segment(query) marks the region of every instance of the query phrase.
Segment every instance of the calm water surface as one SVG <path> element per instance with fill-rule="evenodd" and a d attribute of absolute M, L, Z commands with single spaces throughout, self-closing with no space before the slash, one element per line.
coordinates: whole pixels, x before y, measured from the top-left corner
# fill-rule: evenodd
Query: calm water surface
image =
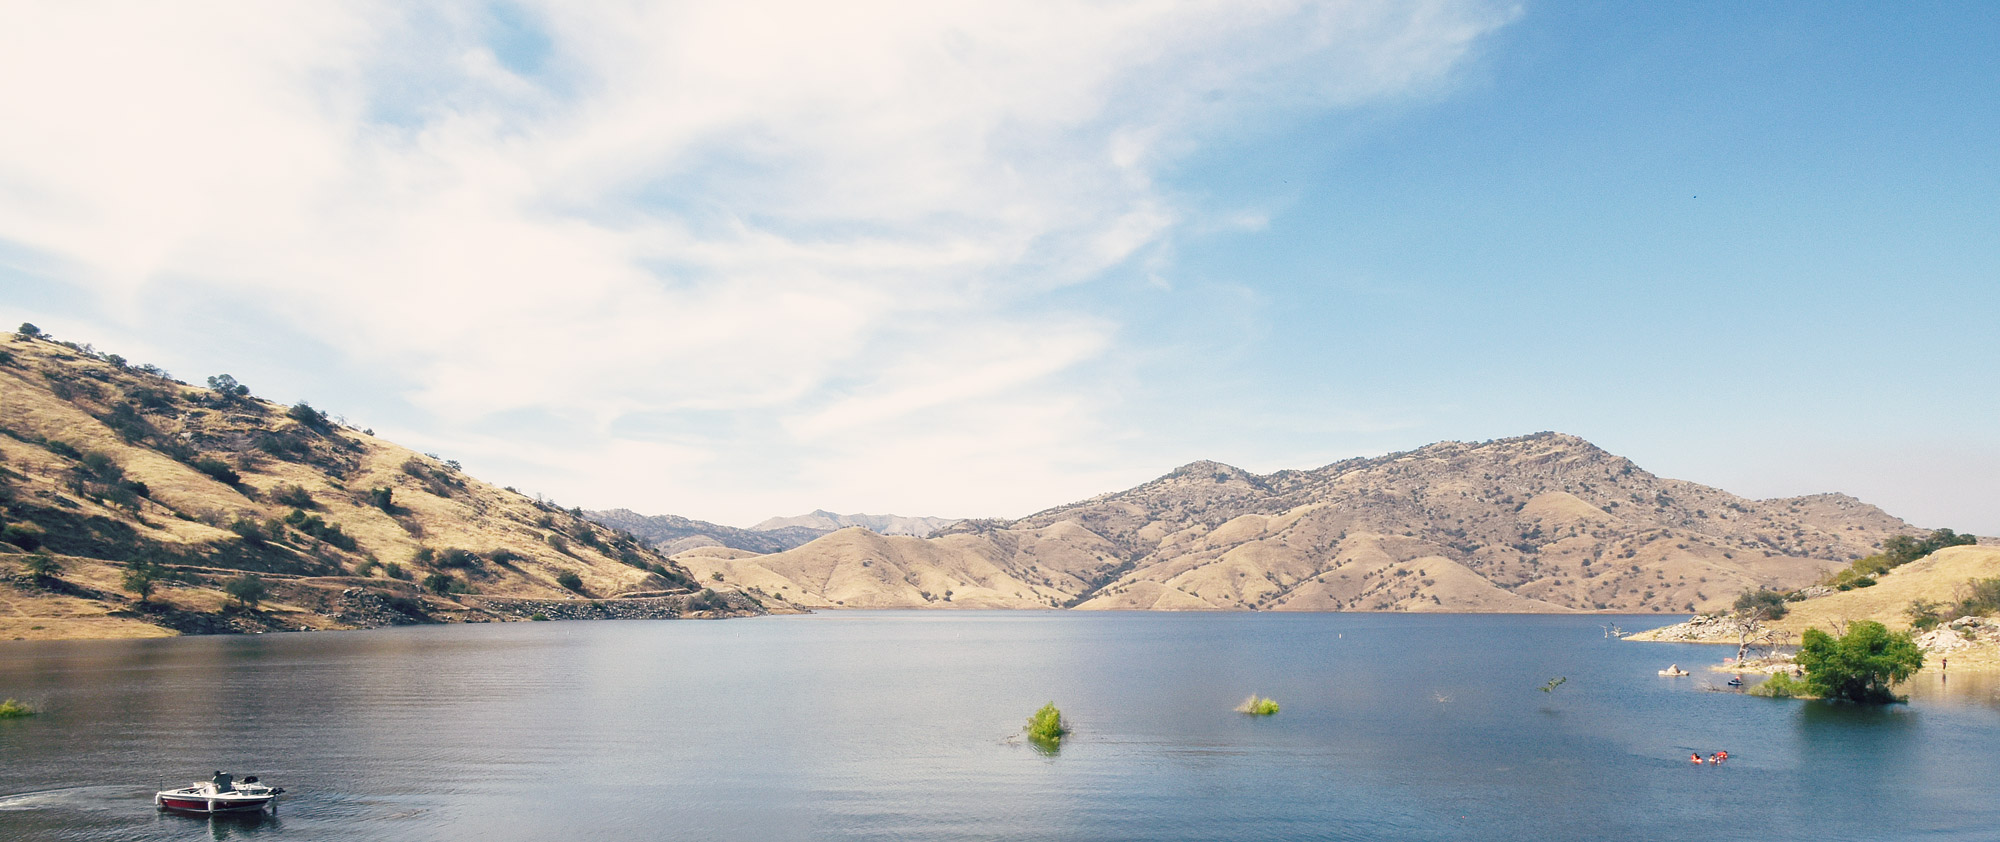
<path fill-rule="evenodd" d="M 1658 668 L 1716 662 L 1723 648 L 1606 641 L 1601 623 L 1644 629 L 1663 618 L 1249 614 L 842 612 L 721 622 L 592 622 L 424 627 L 327 634 L 0 644 L 0 693 L 32 701 L 47 714 L 0 724 L 0 839 L 689 840 L 1344 840 L 1686 839 L 1696 836 L 1813 840 L 1992 839 L 2000 826 L 2000 686 L 1971 675 L 1917 683 L 1913 704 L 1873 710 L 1703 691 L 1727 677 L 1658 678 Z M 158 815 L 149 802 L 162 780 L 179 785 L 219 768 L 289 788 L 275 815 L 247 821 Z M 1018 740 L 1026 715 L 1054 699 L 1078 730 L 1055 756 Z M 1230 711 L 1252 691 L 1279 699 L 1281 714 L 1257 720 Z M 1689 751 L 1733 753 L 1725 767 L 1690 767 Z M 1550 695 L 1535 689 L 1557 675 L 1569 681 Z"/>

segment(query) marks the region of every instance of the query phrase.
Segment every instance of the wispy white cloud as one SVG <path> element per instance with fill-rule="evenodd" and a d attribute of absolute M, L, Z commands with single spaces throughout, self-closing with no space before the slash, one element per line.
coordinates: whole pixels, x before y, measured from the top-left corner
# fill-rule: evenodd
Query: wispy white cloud
<path fill-rule="evenodd" d="M 1356 3 L 523 3 L 499 11 L 540 45 L 533 56 L 495 38 L 495 9 L 475 2 L 414 10 L 403 3 L 11 4 L 0 10 L 0 145 L 0 241 L 42 256 L 102 303 L 103 320 L 131 329 L 156 316 L 140 305 L 187 282 L 251 300 L 283 324 L 236 328 L 298 335 L 347 350 L 354 365 L 397 368 L 425 422 L 408 432 L 573 499 L 755 520 L 797 495 L 888 508 L 900 488 L 950 486 L 954 512 L 1015 511 L 1112 471 L 1120 456 L 1099 446 L 1106 402 L 1069 375 L 1115 348 L 1117 315 L 1054 305 L 1045 296 L 1158 248 L 1199 214 L 1159 184 L 1161 168 L 1208 138 L 1292 112 L 1427 91 L 1512 12 L 1477 3 Z M 620 419 L 691 411 L 755 415 L 733 431 L 664 444 L 620 437 Z M 534 441 L 483 439 L 477 430 L 497 415 L 527 411 L 566 420 Z M 782 472 L 739 456 L 748 449 L 788 457 Z M 358 392 L 322 401 L 352 405 L 380 399 Z"/>

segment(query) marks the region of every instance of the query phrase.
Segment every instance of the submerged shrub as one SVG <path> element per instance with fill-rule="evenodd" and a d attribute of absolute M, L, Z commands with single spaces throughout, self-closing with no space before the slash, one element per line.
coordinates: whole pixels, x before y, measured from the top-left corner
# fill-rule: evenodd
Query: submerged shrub
<path fill-rule="evenodd" d="M 31 716 L 37 713 L 33 708 L 12 698 L 8 698 L 0 702 L 0 719 L 19 718 Z"/>
<path fill-rule="evenodd" d="M 1047 703 L 1028 718 L 1026 730 L 1030 739 L 1043 744 L 1052 746 L 1058 744 L 1070 731 L 1059 710 L 1052 701 Z"/>
<path fill-rule="evenodd" d="M 1239 712 L 1257 716 L 1270 716 L 1279 712 L 1280 706 L 1275 700 L 1253 694 L 1235 709 Z"/>
<path fill-rule="evenodd" d="M 546 614 L 539 612 L 534 612 L 527 618 L 531 621 L 543 622 L 550 621 L 550 619 Z"/>
<path fill-rule="evenodd" d="M 1746 691 L 1750 695 L 1775 698 L 1817 698 L 1812 685 L 1787 673 L 1780 672 Z"/>

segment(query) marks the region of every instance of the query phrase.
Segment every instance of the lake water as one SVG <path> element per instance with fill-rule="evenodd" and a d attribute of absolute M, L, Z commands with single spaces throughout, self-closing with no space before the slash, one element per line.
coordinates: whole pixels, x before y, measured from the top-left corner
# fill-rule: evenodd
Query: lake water
<path fill-rule="evenodd" d="M 1700 689 L 1727 680 L 1698 668 L 1731 653 L 1723 648 L 1605 640 L 1603 622 L 1641 629 L 1679 618 L 1473 615 L 842 612 L 729 621 L 526 623 L 260 636 L 0 644 L 0 695 L 28 699 L 47 713 L 0 724 L 0 839 L 605 840 L 1344 840 L 1685 840 L 1694 835 L 1806 840 L 1991 839 L 2000 825 L 2000 686 L 1972 675 L 1918 682 L 1912 704 L 1879 709 L 1762 699 Z M 212 820 L 155 813 L 149 799 L 162 781 L 180 786 L 220 768 L 290 789 L 272 817 Z M 1077 730 L 1053 756 L 1018 738 L 1026 715 L 1053 699 Z M 1264 720 L 1231 712 L 1251 692 L 1276 697 L 1284 710 Z M 1723 767 L 1691 767 L 1687 754 L 1723 749 L 1734 758 Z M 1671 661 L 1697 668 L 1691 679 L 1656 676 Z M 1536 689 L 1556 675 L 1569 679 L 1551 694 Z"/>

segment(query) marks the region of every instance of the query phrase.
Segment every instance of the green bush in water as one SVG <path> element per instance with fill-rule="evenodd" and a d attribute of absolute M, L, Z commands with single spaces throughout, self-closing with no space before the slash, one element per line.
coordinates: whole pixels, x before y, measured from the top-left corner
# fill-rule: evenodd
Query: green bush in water
<path fill-rule="evenodd" d="M 1057 744 L 1070 732 L 1060 713 L 1052 701 L 1043 706 L 1029 718 L 1026 729 L 1030 738 L 1040 743 L 1051 745 Z"/>
<path fill-rule="evenodd" d="M 1774 698 L 1817 698 L 1812 685 L 1787 673 L 1776 673 L 1766 680 L 1749 689 L 1746 693 L 1750 695 Z"/>
<path fill-rule="evenodd" d="M 542 622 L 550 621 L 550 619 L 546 614 L 539 612 L 534 612 L 527 618 L 531 621 Z"/>
<path fill-rule="evenodd" d="M 1280 706 L 1275 700 L 1253 694 L 1235 710 L 1239 712 L 1252 715 L 1265 716 L 1273 715 L 1279 712 Z"/>
<path fill-rule="evenodd" d="M 19 718 L 35 715 L 37 711 L 13 698 L 9 698 L 0 702 L 0 719 Z"/>

